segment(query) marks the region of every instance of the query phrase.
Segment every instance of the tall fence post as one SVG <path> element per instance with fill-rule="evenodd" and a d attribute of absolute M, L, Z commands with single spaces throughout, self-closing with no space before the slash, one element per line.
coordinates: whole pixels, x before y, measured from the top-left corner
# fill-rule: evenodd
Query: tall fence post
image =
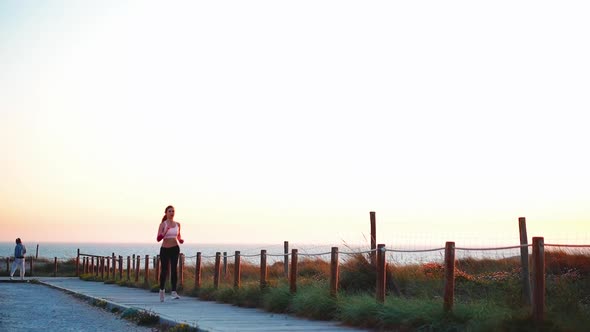
<path fill-rule="evenodd" d="M 297 289 L 297 276 L 298 270 L 297 272 L 298 250 L 296 249 L 292 249 L 291 254 L 291 265 L 289 283 L 290 281 L 290 292 L 292 293 L 296 293 Z"/>
<path fill-rule="evenodd" d="M 79 268 L 80 262 L 80 250 L 78 247 L 77 251 L 76 264 L 75 262 L 76 266 L 76 276 L 77 278 L 80 274 L 80 270 Z"/>
<path fill-rule="evenodd" d="M 227 252 L 223 252 L 223 279 L 227 278 L 227 268 L 228 264 L 227 259 Z"/>
<path fill-rule="evenodd" d="M 123 278 L 123 258 L 120 254 L 119 256 L 119 279 L 122 280 Z"/>
<path fill-rule="evenodd" d="M 6 257 L 6 272 L 9 273 L 10 273 L 10 258 L 8 257 Z"/>
<path fill-rule="evenodd" d="M 197 252 L 196 258 L 195 277 L 195 289 L 200 289 L 201 287 L 201 252 Z"/>
<path fill-rule="evenodd" d="M 330 290 L 331 296 L 336 297 L 337 297 L 338 292 L 339 274 L 339 254 L 338 247 L 332 247 L 331 250 L 331 263 L 330 286 Z"/>
<path fill-rule="evenodd" d="M 216 252 L 215 258 L 214 273 L 214 288 L 217 289 L 219 288 L 220 271 L 221 267 L 221 252 Z"/>
<path fill-rule="evenodd" d="M 284 273 L 286 278 L 289 278 L 289 243 L 288 241 L 284 241 Z"/>
<path fill-rule="evenodd" d="M 112 271 L 113 279 L 116 279 L 116 258 L 115 253 L 112 253 Z"/>
<path fill-rule="evenodd" d="M 136 257 L 135 264 L 136 268 L 135 269 L 135 281 L 136 283 L 139 282 L 139 278 L 140 264 L 140 255 L 137 255 Z"/>
<path fill-rule="evenodd" d="M 145 270 L 144 283 L 145 285 L 149 285 L 149 255 L 145 255 Z"/>
<path fill-rule="evenodd" d="M 110 277 L 110 257 L 106 257 L 106 278 L 109 279 Z"/>
<path fill-rule="evenodd" d="M 530 276 L 529 264 L 528 241 L 526 223 L 525 217 L 519 217 L 519 226 L 520 242 L 521 246 L 520 250 L 521 256 L 521 272 L 522 292 L 523 303 L 526 305 L 531 305 L 532 301 L 531 299 L 532 295 L 531 293 Z"/>
<path fill-rule="evenodd" d="M 533 319 L 537 322 L 542 322 L 545 317 L 545 266 L 544 243 L 544 237 L 533 237 L 533 281 L 534 279 L 533 288 Z"/>
<path fill-rule="evenodd" d="M 29 261 L 30 268 L 29 269 L 30 276 L 33 276 L 34 274 L 33 265 L 34 267 L 34 260 L 32 257 Z"/>
<path fill-rule="evenodd" d="M 385 299 L 386 287 L 386 259 L 385 244 L 378 244 L 376 251 L 377 256 L 376 259 L 376 264 L 377 262 L 376 269 L 377 273 L 376 274 L 377 278 L 376 283 L 376 300 L 381 303 L 384 303 Z"/>
<path fill-rule="evenodd" d="M 54 277 L 58 276 L 57 275 L 58 269 L 58 264 L 57 257 L 54 257 Z"/>
<path fill-rule="evenodd" d="M 184 283 L 184 272 L 185 256 L 182 252 L 180 255 L 179 265 L 180 287 L 183 287 Z"/>
<path fill-rule="evenodd" d="M 131 261 L 131 257 L 129 256 L 127 256 L 127 269 L 126 278 L 128 282 L 130 279 L 130 275 Z"/>
<path fill-rule="evenodd" d="M 444 311 L 448 312 L 452 311 L 454 300 L 455 278 L 455 242 L 446 242 L 445 249 L 445 267 L 444 271 L 445 275 L 444 296 L 444 302 L 443 307 Z"/>
<path fill-rule="evenodd" d="M 104 280 L 105 261 L 105 257 L 101 257 L 100 267 L 100 271 L 101 279 Z"/>
<path fill-rule="evenodd" d="M 155 279 L 156 283 L 158 283 L 160 278 L 160 255 L 156 255 L 154 264 L 155 274 Z"/>
<path fill-rule="evenodd" d="M 241 260 L 240 251 L 235 251 L 234 266 L 234 288 L 238 289 L 241 285 Z"/>
<path fill-rule="evenodd" d="M 263 289 L 267 287 L 268 270 L 267 267 L 267 251 L 263 249 L 262 251 L 261 249 L 260 260 L 260 289 Z"/>
<path fill-rule="evenodd" d="M 370 258 L 372 266 L 375 266 L 377 253 L 375 251 L 376 247 L 377 249 L 376 242 L 376 217 L 375 212 L 371 211 L 370 216 L 371 246 Z"/>

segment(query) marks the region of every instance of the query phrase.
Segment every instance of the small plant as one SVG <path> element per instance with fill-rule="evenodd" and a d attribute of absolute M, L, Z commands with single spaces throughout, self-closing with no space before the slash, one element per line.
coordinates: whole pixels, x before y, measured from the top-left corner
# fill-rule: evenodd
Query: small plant
<path fill-rule="evenodd" d="M 107 306 L 108 305 L 106 301 L 105 300 L 97 299 L 98 300 L 94 300 L 92 304 L 97 307 L 105 309 Z"/>
<path fill-rule="evenodd" d="M 155 325 L 159 323 L 160 317 L 152 311 L 144 310 L 140 310 L 133 308 L 127 308 L 121 315 L 122 318 L 132 321 L 139 325 L 144 326 L 148 326 Z"/>
<path fill-rule="evenodd" d="M 186 324 L 179 324 L 177 325 L 172 327 L 168 329 L 167 328 L 167 332 L 189 332 L 198 331 L 197 329 Z"/>

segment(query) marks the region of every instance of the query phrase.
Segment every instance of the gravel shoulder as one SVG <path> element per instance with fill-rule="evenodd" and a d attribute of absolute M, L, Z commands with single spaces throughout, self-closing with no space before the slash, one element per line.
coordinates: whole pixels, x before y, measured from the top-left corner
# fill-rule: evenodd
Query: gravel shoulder
<path fill-rule="evenodd" d="M 132 322 L 119 318 L 119 316 L 97 307 L 93 306 L 82 300 L 46 286 L 30 283 L 0 282 L 0 331 L 135 331 L 139 332 L 154 331 L 152 328 L 139 326 Z"/>

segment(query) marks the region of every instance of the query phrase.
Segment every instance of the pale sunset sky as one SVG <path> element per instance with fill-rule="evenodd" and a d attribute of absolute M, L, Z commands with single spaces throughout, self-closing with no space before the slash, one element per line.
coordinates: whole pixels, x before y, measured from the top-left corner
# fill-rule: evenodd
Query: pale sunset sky
<path fill-rule="evenodd" d="M 167 205 L 174 204 L 187 243 L 368 243 L 370 211 L 376 211 L 379 244 L 413 239 L 440 244 L 467 239 L 478 244 L 518 243 L 518 217 L 527 217 L 528 236 L 545 236 L 545 242 L 590 243 L 590 4 L 586 1 L 165 1 L 0 1 L 0 241 L 12 242 L 18 236 L 28 243 L 44 241 L 75 242 L 155 242 L 156 230 Z"/>

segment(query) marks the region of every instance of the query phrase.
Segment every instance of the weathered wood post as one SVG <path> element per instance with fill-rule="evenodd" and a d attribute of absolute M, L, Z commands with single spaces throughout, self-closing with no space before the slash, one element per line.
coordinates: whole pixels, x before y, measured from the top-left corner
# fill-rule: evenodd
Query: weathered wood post
<path fill-rule="evenodd" d="M 444 272 L 445 274 L 444 297 L 444 302 L 443 307 L 444 311 L 448 312 L 452 311 L 454 302 L 455 276 L 455 242 L 446 242 L 445 249 L 445 268 Z"/>
<path fill-rule="evenodd" d="M 75 264 L 76 272 L 76 273 L 77 278 L 80 274 L 80 271 L 79 267 L 80 263 L 80 250 L 78 247 L 77 251 L 77 255 Z"/>
<path fill-rule="evenodd" d="M 123 278 L 123 258 L 120 254 L 118 258 L 119 260 L 119 264 L 118 262 L 119 268 L 119 279 L 122 280 Z"/>
<path fill-rule="evenodd" d="M 288 241 L 284 241 L 284 273 L 286 278 L 289 278 L 289 243 Z"/>
<path fill-rule="evenodd" d="M 34 264 L 34 258 L 31 257 L 29 261 L 30 268 L 29 271 L 30 274 L 28 275 L 33 276 L 34 274 L 34 268 L 33 270 Z"/>
<path fill-rule="evenodd" d="M 136 268 L 135 269 L 135 281 L 136 283 L 139 282 L 139 278 L 140 264 L 140 255 L 137 255 L 136 257 L 135 264 Z"/>
<path fill-rule="evenodd" d="M 144 283 L 145 285 L 149 285 L 149 255 L 145 255 L 145 270 Z"/>
<path fill-rule="evenodd" d="M 384 303 L 385 299 L 386 287 L 386 259 L 385 244 L 378 244 L 376 251 L 377 256 L 376 259 L 377 282 L 376 280 L 376 300 L 381 303 Z"/>
<path fill-rule="evenodd" d="M 201 263 L 202 265 L 201 256 L 201 252 L 197 252 L 196 260 L 195 275 L 195 289 L 200 289 L 201 287 L 201 275 L 202 277 L 201 270 Z"/>
<path fill-rule="evenodd" d="M 371 246 L 370 260 L 372 265 L 375 266 L 376 260 L 376 256 L 377 254 L 375 250 L 377 248 L 376 243 L 376 219 L 375 212 L 371 211 L 370 216 Z"/>
<path fill-rule="evenodd" d="M 240 251 L 235 251 L 234 264 L 234 288 L 239 289 L 241 285 L 241 260 Z"/>
<path fill-rule="evenodd" d="M 159 282 L 160 278 L 161 270 L 162 263 L 161 265 L 161 259 L 160 255 L 156 255 L 155 263 L 154 267 L 155 271 L 155 281 L 158 282 Z"/>
<path fill-rule="evenodd" d="M 54 257 L 54 274 L 53 274 L 55 278 L 57 276 L 58 266 L 57 257 Z"/>
<path fill-rule="evenodd" d="M 534 321 L 539 322 L 544 321 L 545 315 L 545 272 L 544 237 L 533 237 L 533 278 L 534 281 L 533 286 L 533 317 Z"/>
<path fill-rule="evenodd" d="M 228 252 L 223 252 L 223 279 L 225 280 L 227 277 L 227 269 L 228 263 L 227 258 L 228 260 L 227 253 Z"/>
<path fill-rule="evenodd" d="M 116 279 L 116 258 L 115 253 L 112 253 L 112 271 L 113 279 Z"/>
<path fill-rule="evenodd" d="M 217 289 L 219 288 L 219 284 L 221 264 L 221 252 L 216 252 L 215 258 L 214 273 L 214 288 Z"/>
<path fill-rule="evenodd" d="M 127 281 L 130 281 L 130 277 L 131 261 L 131 257 L 129 256 L 127 256 L 127 270 L 126 277 Z"/>
<path fill-rule="evenodd" d="M 106 278 L 109 279 L 110 277 L 110 257 L 107 256 L 106 259 Z"/>
<path fill-rule="evenodd" d="M 267 263 L 267 251 L 265 250 L 261 250 L 260 259 L 260 288 L 261 290 L 267 287 L 268 272 Z"/>
<path fill-rule="evenodd" d="M 290 285 L 290 292 L 292 293 L 296 293 L 297 289 L 297 275 L 298 271 L 297 267 L 298 257 L 298 249 L 292 249 L 291 254 L 291 260 L 290 279 L 289 277 Z"/>
<path fill-rule="evenodd" d="M 332 247 L 331 250 L 331 263 L 330 286 L 330 292 L 333 297 L 337 297 L 338 292 L 339 274 L 339 254 L 338 247 Z"/>
<path fill-rule="evenodd" d="M 100 268 L 101 279 L 105 280 L 104 279 L 105 265 L 105 257 L 101 257 Z"/>
<path fill-rule="evenodd" d="M 9 273 L 10 273 L 10 257 L 6 257 L 6 272 Z"/>
<path fill-rule="evenodd" d="M 90 272 L 93 276 L 95 271 L 94 266 L 95 266 L 94 261 L 94 257 L 91 257 L 90 268 L 91 271 Z"/>
<path fill-rule="evenodd" d="M 179 281 L 180 287 L 183 287 L 184 283 L 184 269 L 185 257 L 183 253 L 180 254 L 179 265 Z"/>
<path fill-rule="evenodd" d="M 523 304 L 527 305 L 531 305 L 532 297 L 531 291 L 530 280 L 529 262 L 528 243 L 527 230 L 526 225 L 526 221 L 525 217 L 519 217 L 519 224 L 520 242 L 521 246 L 520 250 L 521 256 L 521 270 L 522 294 Z"/>

